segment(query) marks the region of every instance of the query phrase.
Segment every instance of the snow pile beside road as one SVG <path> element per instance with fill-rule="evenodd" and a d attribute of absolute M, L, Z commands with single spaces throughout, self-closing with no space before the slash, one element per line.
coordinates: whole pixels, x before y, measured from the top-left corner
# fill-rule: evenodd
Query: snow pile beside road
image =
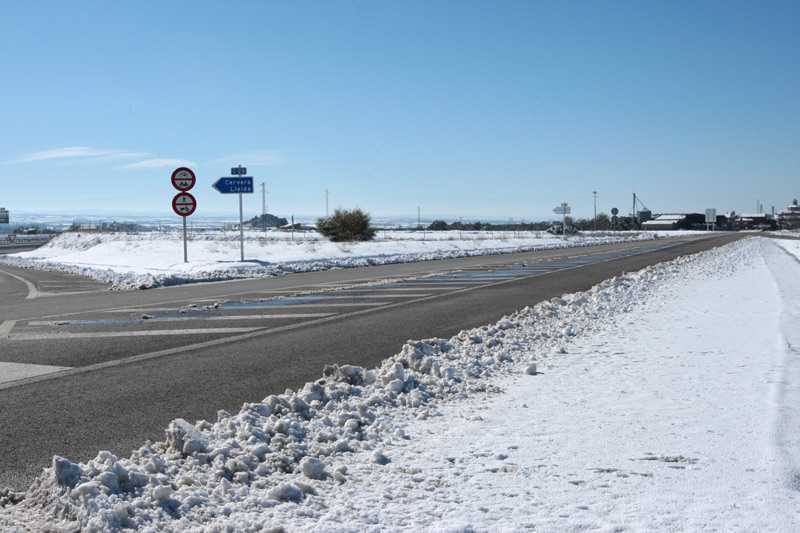
<path fill-rule="evenodd" d="M 247 232 L 245 242 L 245 261 L 240 261 L 241 253 L 238 234 L 219 232 L 193 235 L 188 242 L 188 262 L 183 262 L 183 244 L 181 235 L 174 233 L 63 233 L 39 249 L 12 255 L 1 255 L 0 260 L 19 266 L 71 272 L 109 283 L 116 289 L 142 289 L 204 281 L 217 281 L 275 276 L 290 273 L 496 254 L 654 239 L 659 235 L 652 233 L 641 233 L 587 236 L 571 236 L 566 240 L 541 232 L 466 232 L 381 232 L 375 241 L 363 243 L 332 243 L 316 235 L 289 240 L 281 233 L 282 238 L 265 238 L 259 232 Z"/>
<path fill-rule="evenodd" d="M 537 371 L 552 362 L 568 360 L 571 346 L 602 332 L 621 315 L 646 312 L 674 288 L 690 280 L 724 278 L 755 262 L 775 247 L 761 239 L 750 239 L 719 249 L 665 263 L 603 282 L 586 292 L 567 295 L 525 309 L 490 326 L 463 332 L 449 340 L 435 339 L 407 343 L 400 352 L 372 370 L 352 366 L 326 367 L 323 377 L 299 390 L 265 398 L 261 403 L 245 404 L 237 415 L 220 411 L 217 422 L 174 420 L 167 429 L 164 442 L 148 443 L 123 460 L 103 451 L 87 464 L 75 464 L 57 456 L 16 507 L 7 504 L 21 495 L 5 494 L 6 518 L 0 517 L 0 526 L 10 531 L 36 530 L 44 526 L 98 531 L 135 529 L 141 531 L 277 531 L 288 530 L 349 531 L 418 530 L 421 524 L 430 524 L 431 516 L 415 516 L 414 505 L 403 509 L 407 516 L 391 515 L 383 524 L 380 508 L 370 513 L 354 513 L 348 502 L 357 491 L 389 486 L 394 488 L 383 496 L 388 503 L 411 490 L 392 473 L 394 452 L 415 437 L 405 429 L 422 420 L 435 420 L 442 410 L 470 415 L 476 403 L 499 392 L 502 379 L 547 380 Z M 485 462 L 502 462 L 504 449 L 498 449 Z M 424 472 L 404 472 L 404 478 L 424 480 Z M 451 488 L 461 482 L 457 477 L 443 481 Z M 481 502 L 463 501 L 456 504 L 476 508 Z M 536 485 L 535 473 L 518 474 L 532 476 L 527 483 Z M 440 424 L 449 425 L 453 420 L 442 417 Z M 504 435 L 487 436 L 500 443 Z M 436 487 L 431 487 L 430 497 L 435 498 Z"/>

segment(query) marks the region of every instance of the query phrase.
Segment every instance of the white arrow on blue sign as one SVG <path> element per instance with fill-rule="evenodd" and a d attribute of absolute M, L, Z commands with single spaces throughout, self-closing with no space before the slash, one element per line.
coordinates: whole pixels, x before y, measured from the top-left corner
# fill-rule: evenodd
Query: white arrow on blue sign
<path fill-rule="evenodd" d="M 212 187 L 222 194 L 233 194 L 254 193 L 254 178 L 251 176 L 242 176 L 240 177 L 222 177 L 212 184 Z"/>

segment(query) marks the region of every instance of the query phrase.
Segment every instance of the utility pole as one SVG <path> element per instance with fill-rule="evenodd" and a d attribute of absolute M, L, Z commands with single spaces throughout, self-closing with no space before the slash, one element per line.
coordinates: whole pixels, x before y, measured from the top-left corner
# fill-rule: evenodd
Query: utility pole
<path fill-rule="evenodd" d="M 330 217 L 329 216 L 329 204 L 328 200 L 329 196 L 329 192 L 328 189 L 326 189 L 324 190 L 326 202 L 326 218 Z"/>
<path fill-rule="evenodd" d="M 421 229 L 421 209 L 422 208 L 418 207 L 418 229 Z"/>
<path fill-rule="evenodd" d="M 267 225 L 267 218 L 266 220 L 267 210 L 265 196 L 266 193 L 265 188 L 265 182 L 261 182 L 262 200 L 262 207 L 263 227 L 266 237 Z"/>
<path fill-rule="evenodd" d="M 596 233 L 597 229 L 596 222 L 597 214 L 596 205 L 597 195 L 597 191 L 593 191 L 594 199 L 594 214 L 593 225 L 593 229 Z"/>

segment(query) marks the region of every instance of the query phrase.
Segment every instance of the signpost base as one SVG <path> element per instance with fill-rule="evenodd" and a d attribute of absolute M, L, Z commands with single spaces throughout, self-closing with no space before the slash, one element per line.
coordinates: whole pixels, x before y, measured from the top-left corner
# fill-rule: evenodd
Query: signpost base
<path fill-rule="evenodd" d="M 184 262 L 188 262 L 187 245 L 187 228 L 186 217 L 182 217 L 183 221 L 183 236 L 184 258 Z"/>
<path fill-rule="evenodd" d="M 240 225 L 239 223 L 240 229 L 240 257 L 241 261 L 244 261 L 244 249 L 243 226 L 243 216 L 242 199 L 242 195 L 240 192 L 239 197 L 239 206 L 240 214 L 239 219 Z"/>

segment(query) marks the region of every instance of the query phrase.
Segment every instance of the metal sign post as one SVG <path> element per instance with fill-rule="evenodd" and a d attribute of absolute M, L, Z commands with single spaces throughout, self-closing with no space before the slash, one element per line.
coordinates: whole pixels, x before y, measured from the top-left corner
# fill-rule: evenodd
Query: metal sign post
<path fill-rule="evenodd" d="M 244 261 L 243 213 L 242 200 L 242 194 L 248 193 L 249 194 L 254 192 L 254 177 L 244 175 L 248 170 L 240 165 L 235 168 L 231 168 L 231 177 L 221 177 L 211 186 L 222 194 L 239 194 L 239 200 L 240 252 L 241 261 Z"/>
<path fill-rule="evenodd" d="M 709 226 L 713 232 L 715 228 L 716 218 L 716 208 L 707 208 L 705 214 L 706 230 L 709 231 Z"/>
<path fill-rule="evenodd" d="M 190 190 L 195 184 L 196 178 L 192 170 L 185 167 L 181 167 L 172 172 L 171 181 L 174 187 L 180 191 L 173 199 L 172 203 L 173 211 L 178 215 L 182 217 L 184 258 L 184 262 L 188 262 L 187 239 L 187 227 L 186 218 L 194 212 L 197 206 L 196 199 L 186 191 Z"/>
<path fill-rule="evenodd" d="M 240 240 L 240 260 L 244 262 L 244 251 L 243 220 L 243 206 L 242 195 L 243 194 L 239 193 L 239 218 Z"/>
<path fill-rule="evenodd" d="M 562 233 L 566 240 L 566 214 L 571 213 L 571 207 L 566 203 L 562 203 L 561 206 L 554 208 L 553 211 L 554 213 L 563 215 Z"/>

